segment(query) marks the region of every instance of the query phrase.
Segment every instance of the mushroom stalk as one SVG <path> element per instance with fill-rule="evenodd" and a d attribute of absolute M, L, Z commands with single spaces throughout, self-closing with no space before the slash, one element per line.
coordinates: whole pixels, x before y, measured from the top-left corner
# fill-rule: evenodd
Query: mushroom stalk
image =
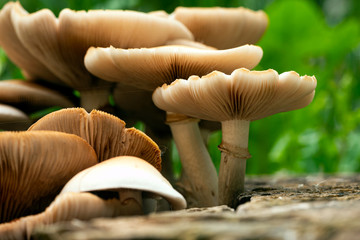
<path fill-rule="evenodd" d="M 217 173 L 202 137 L 200 131 L 198 124 L 199 119 L 190 118 L 183 115 L 167 113 L 167 121 L 170 127 L 182 164 L 183 174 L 189 180 L 185 182 L 181 181 L 179 185 L 185 192 L 189 207 L 204 207 L 217 205 L 218 196 Z M 179 115 L 181 120 L 178 119 Z M 175 119 L 169 119 L 174 118 L 175 115 Z"/>
<path fill-rule="evenodd" d="M 104 106 L 107 105 L 110 93 L 110 92 L 109 88 L 102 88 L 98 87 L 100 88 L 92 89 L 80 90 L 80 105 L 86 110 L 90 112 L 91 110 L 95 109 L 99 109 Z"/>
<path fill-rule="evenodd" d="M 129 189 L 122 189 L 118 190 L 120 202 L 121 202 L 121 206 L 123 215 L 139 215 L 143 214 L 142 198 L 141 191 L 137 190 Z"/>
<path fill-rule="evenodd" d="M 246 160 L 251 157 L 248 151 L 249 125 L 251 121 L 241 120 L 229 120 L 222 122 L 222 142 L 219 146 L 219 150 L 221 151 L 221 160 L 219 172 L 219 204 L 225 204 L 229 206 L 232 206 L 238 194 L 244 191 L 244 186 L 246 167 Z"/>

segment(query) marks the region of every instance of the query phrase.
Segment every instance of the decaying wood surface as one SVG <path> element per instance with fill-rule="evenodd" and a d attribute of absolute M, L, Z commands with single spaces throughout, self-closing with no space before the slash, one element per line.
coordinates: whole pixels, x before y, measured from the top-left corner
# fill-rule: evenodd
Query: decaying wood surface
<path fill-rule="evenodd" d="M 245 193 L 241 194 L 238 199 L 239 206 L 236 210 L 223 206 L 203 209 L 199 208 L 173 212 L 166 212 L 137 217 L 133 217 L 110 219 L 95 219 L 89 222 L 73 221 L 40 228 L 33 235 L 33 239 L 71 239 L 75 240 L 94 239 L 287 239 L 291 240 L 300 239 L 360 239 L 360 175 L 354 176 L 320 177 L 259 177 L 247 179 L 246 184 L 247 188 Z"/>

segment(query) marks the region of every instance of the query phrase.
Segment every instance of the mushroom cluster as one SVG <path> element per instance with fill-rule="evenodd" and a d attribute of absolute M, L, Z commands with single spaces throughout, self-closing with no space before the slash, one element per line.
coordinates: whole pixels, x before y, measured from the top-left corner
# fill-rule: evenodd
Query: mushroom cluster
<path fill-rule="evenodd" d="M 34 212 L 32 205 L 27 206 L 20 212 L 3 214 L 3 204 L 0 209 L 3 222 L 26 215 L 37 214 L 13 221 L 20 231 L 14 233 L 11 223 L 0 225 L 0 231 L 15 237 L 19 234 L 28 236 L 35 225 L 76 218 L 85 219 L 100 216 L 112 216 L 145 213 L 157 207 L 156 201 L 146 199 L 162 197 L 175 209 L 190 207 L 204 207 L 225 204 L 234 207 L 236 197 L 244 188 L 246 161 L 250 156 L 248 150 L 249 122 L 281 112 L 298 109 L 306 106 L 313 100 L 316 84 L 316 77 L 300 76 L 294 71 L 278 74 L 275 70 L 257 71 L 251 70 L 259 64 L 263 55 L 262 48 L 255 45 L 267 29 L 268 19 L 263 11 L 255 11 L 243 8 L 193 8 L 177 7 L 171 15 L 161 11 L 146 13 L 118 10 L 102 10 L 76 11 L 65 9 L 61 11 L 58 18 L 47 8 L 29 14 L 19 3 L 9 2 L 0 11 L 0 45 L 14 63 L 22 69 L 27 81 L 0 81 L 0 103 L 10 103 L 14 108 L 29 102 L 33 106 L 58 106 L 64 109 L 48 114 L 33 124 L 20 112 L 9 113 L 11 107 L 0 105 L 0 117 L 4 114 L 4 122 L 32 124 L 24 134 L 40 136 L 49 133 L 71 136 L 91 148 L 96 158 L 96 164 L 86 170 L 78 169 L 71 174 L 74 178 L 65 185 L 65 179 L 53 194 L 47 197 L 46 206 Z M 220 170 L 218 175 L 207 148 L 200 122 L 204 122 L 207 130 L 219 129 L 221 124 L 222 134 Z M 170 162 L 165 153 L 160 151 L 158 144 L 169 146 L 171 138 L 175 142 L 182 165 L 182 172 L 179 179 L 174 180 Z M 55 93 L 48 94 L 30 81 L 52 83 L 48 86 L 71 89 L 80 93 L 79 104 Z M 146 125 L 146 134 L 133 128 L 126 128 L 123 119 L 129 123 L 141 121 Z M 9 163 L 0 159 L 0 173 L 9 172 L 23 167 L 10 167 Z M 110 114 L 102 110 L 109 106 L 109 99 L 113 100 Z M 96 205 L 90 212 L 84 212 L 85 206 Z M 129 180 L 127 176 L 141 176 L 141 178 Z M 22 143 L 17 143 L 12 150 L 16 151 Z M 58 214 L 63 207 L 67 213 Z M 84 108 L 66 108 L 77 105 Z M 3 183 L 12 185 L 12 179 Z M 6 200 L 0 199 L 5 204 L 11 204 Z M 0 191 L 8 191 L 10 185 Z M 44 151 L 39 147 L 33 151 Z M 165 163 L 161 168 L 161 157 Z M 25 93 L 25 88 L 32 90 Z M 60 186 L 64 187 L 60 194 Z M 180 193 L 173 189 L 172 184 Z"/>
<path fill-rule="evenodd" d="M 158 200 L 165 199 L 170 209 L 176 210 L 186 208 L 186 201 L 161 174 L 161 153 L 156 143 L 141 131 L 134 128 L 125 128 L 125 122 L 118 118 L 102 111 L 94 110 L 88 114 L 83 108 L 68 108 L 51 113 L 40 119 L 26 131 L 8 131 L 0 133 L 0 239 L 18 239 L 29 238 L 33 228 L 37 226 L 76 218 L 86 220 L 96 217 L 110 217 L 143 214 L 160 210 L 169 210 L 159 208 Z"/>

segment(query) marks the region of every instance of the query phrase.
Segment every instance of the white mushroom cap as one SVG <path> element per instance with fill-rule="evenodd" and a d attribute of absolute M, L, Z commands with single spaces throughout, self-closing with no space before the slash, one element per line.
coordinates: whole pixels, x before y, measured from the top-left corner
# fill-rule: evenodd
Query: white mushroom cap
<path fill-rule="evenodd" d="M 193 33 L 195 40 L 220 49 L 224 49 L 231 48 L 245 44 L 254 44 L 259 40 L 267 28 L 268 20 L 266 13 L 260 10 L 259 11 L 255 11 L 241 7 L 237 8 L 230 8 L 212 7 L 206 8 L 190 7 L 177 7 L 171 15 L 172 17 L 181 22 Z"/>
<path fill-rule="evenodd" d="M 156 194 L 168 200 L 175 210 L 186 208 L 186 202 L 182 195 L 172 188 L 171 184 L 149 163 L 139 158 L 130 156 L 119 156 L 105 161 L 83 171 L 74 176 L 64 187 L 61 193 L 62 194 L 69 192 L 85 192 L 106 190 L 127 189 L 144 191 Z"/>
<path fill-rule="evenodd" d="M 278 113 L 302 108 L 308 105 L 313 99 L 315 93 L 316 81 L 316 77 L 304 76 L 300 77 L 296 72 L 286 72 L 279 75 L 275 70 L 257 71 L 250 71 L 247 69 L 242 68 L 234 71 L 229 75 L 216 71 L 200 78 L 197 76 L 191 76 L 188 80 L 180 79 L 176 80 L 170 85 L 164 85 L 156 89 L 153 95 L 153 100 L 156 106 L 164 110 L 171 112 L 175 112 L 202 119 L 214 121 L 223 121 L 235 119 L 239 119 L 251 121 L 263 118 Z"/>
<path fill-rule="evenodd" d="M 167 46 L 152 48 L 130 49 L 118 49 L 113 47 L 107 48 L 90 48 L 85 57 L 85 65 L 88 70 L 95 75 L 105 80 L 112 81 L 134 86 L 143 89 L 152 91 L 157 87 L 165 83 L 170 83 L 178 78 L 187 78 L 192 75 L 196 74 L 201 76 L 209 73 L 214 70 L 220 71 L 230 74 L 234 69 L 242 67 L 251 68 L 255 67 L 260 61 L 263 53 L 260 47 L 252 45 L 245 45 L 243 46 L 226 50 L 218 50 L 200 49 L 182 46 Z"/>

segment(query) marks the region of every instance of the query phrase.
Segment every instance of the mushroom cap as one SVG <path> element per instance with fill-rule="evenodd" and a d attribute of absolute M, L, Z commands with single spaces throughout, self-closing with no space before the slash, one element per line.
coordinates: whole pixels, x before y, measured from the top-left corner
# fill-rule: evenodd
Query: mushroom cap
<path fill-rule="evenodd" d="M 153 48 L 129 49 L 117 49 L 113 47 L 107 48 L 90 48 L 85 57 L 85 65 L 88 70 L 95 75 L 103 79 L 110 81 L 119 82 L 139 88 L 151 91 L 165 83 L 170 83 L 178 78 L 187 78 L 192 75 L 196 74 L 201 76 L 209 73 L 214 70 L 222 71 L 226 73 L 230 73 L 235 69 L 241 67 L 252 68 L 258 64 L 262 57 L 263 52 L 260 47 L 252 45 L 245 45 L 243 46 L 226 50 L 216 50 L 200 49 L 182 46 L 165 46 Z"/>
<path fill-rule="evenodd" d="M 78 172 L 97 163 L 97 158 L 95 152 L 87 142 L 75 135 L 58 132 L 48 131 L 39 131 L 29 132 L 26 131 L 22 132 L 0 132 L 0 150 L 1 154 L 0 163 L 0 222 L 6 222 L 18 217 L 35 213 L 44 210 L 60 191 L 67 181 Z"/>
<path fill-rule="evenodd" d="M 9 105 L 4 104 L 0 104 L 0 129 L 7 130 L 25 129 L 28 128 L 31 123 L 30 120 L 25 113 L 18 109 Z"/>
<path fill-rule="evenodd" d="M 79 90 L 87 89 L 93 86 L 100 86 L 105 84 L 91 75 L 84 66 L 83 59 L 88 48 L 92 46 L 107 47 L 111 45 L 124 48 L 135 47 L 149 47 L 162 45 L 169 40 L 181 38 L 192 40 L 193 36 L 187 28 L 178 21 L 159 17 L 143 13 L 133 11 L 115 10 L 104 10 L 74 11 L 69 9 L 65 9 L 60 12 L 58 20 L 49 9 L 43 9 L 31 14 L 25 14 L 15 6 L 12 12 L 12 19 L 16 33 L 22 44 L 57 76 L 64 84 Z"/>
<path fill-rule="evenodd" d="M 274 114 L 302 108 L 311 103 L 315 94 L 316 80 L 315 76 L 301 76 L 293 71 L 283 73 L 279 75 L 276 71 L 271 69 L 264 71 L 250 71 L 244 68 L 241 68 L 234 71 L 229 75 L 216 71 L 202 77 L 192 76 L 187 80 L 181 79 L 176 80 L 170 85 L 164 85 L 156 89 L 153 95 L 153 100 L 156 106 L 166 111 L 179 113 L 198 118 L 213 121 L 224 121 L 236 119 L 246 120 L 250 121 L 260 119 Z"/>
<path fill-rule="evenodd" d="M 19 2 L 9 2 L 0 10 L 0 32 L 3 34 L 0 34 L 0 45 L 4 50 L 11 61 L 15 63 L 19 67 L 25 71 L 28 79 L 45 79 L 55 81 L 58 79 L 54 74 L 50 72 L 48 68 L 31 53 L 27 47 L 23 45 L 16 33 L 12 20 L 12 10 L 15 6 L 22 14 L 26 15 L 27 13 L 21 6 Z"/>
<path fill-rule="evenodd" d="M 108 160 L 98 164 L 79 173 L 75 176 L 66 184 L 61 192 L 61 194 L 69 192 L 85 192 L 106 190 L 129 189 L 149 192 L 163 197 L 170 202 L 174 209 L 177 210 L 186 208 L 186 202 L 182 195 L 175 190 L 173 188 L 169 182 L 150 164 L 144 160 L 133 156 L 120 156 Z"/>
<path fill-rule="evenodd" d="M 86 140 L 94 149 L 97 154 L 99 162 L 116 156 L 127 155 L 136 156 L 146 160 L 155 166 L 160 172 L 161 166 L 161 151 L 155 142 L 144 133 L 134 128 L 125 128 L 125 122 L 118 118 L 110 114 L 96 110 L 92 110 L 89 114 L 84 108 L 69 108 L 56 111 L 49 114 L 40 119 L 29 128 L 28 131 L 41 130 L 48 130 L 57 131 L 75 134 Z"/>
<path fill-rule="evenodd" d="M 74 219 L 82 220 L 86 221 L 94 218 L 105 217 L 114 217 L 123 215 L 127 215 L 127 210 L 117 198 L 105 200 L 93 194 L 84 192 L 82 193 L 76 193 L 70 192 L 68 193 L 58 195 L 52 203 L 48 206 L 44 212 L 34 215 L 23 217 L 8 223 L 0 224 L 0 238 L 12 240 L 17 239 L 23 240 L 26 235 L 26 239 L 30 239 L 31 233 L 35 227 L 52 224 L 57 222 L 70 221 Z"/>
<path fill-rule="evenodd" d="M 254 44 L 259 40 L 267 28 L 268 20 L 266 13 L 261 10 L 255 11 L 241 7 L 237 8 L 230 8 L 212 7 L 208 8 L 188 7 L 177 7 L 171 15 L 172 17 L 181 22 L 193 33 L 196 41 L 201 42 L 207 45 L 215 47 L 219 49 L 226 49 L 231 48 L 245 44 Z"/>
<path fill-rule="evenodd" d="M 21 80 L 11 79 L 13 80 L 4 80 L 0 81 L 0 102 L 1 102 L 17 106 L 22 109 L 29 112 L 39 109 L 53 106 L 66 107 L 72 107 L 74 104 L 66 98 L 66 97 L 55 91 L 32 82 Z"/>

